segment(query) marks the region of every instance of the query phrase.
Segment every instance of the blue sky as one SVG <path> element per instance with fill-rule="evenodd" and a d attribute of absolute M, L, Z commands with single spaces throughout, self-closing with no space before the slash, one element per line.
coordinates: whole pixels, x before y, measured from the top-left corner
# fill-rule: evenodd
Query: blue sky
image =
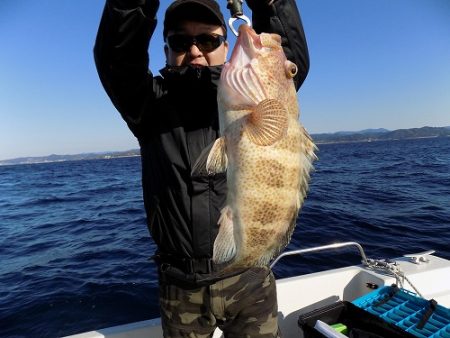
<path fill-rule="evenodd" d="M 378 128 L 396 129 L 429 126 L 450 126 L 450 0 L 298 0 L 310 50 L 311 66 L 309 75 L 300 91 L 301 121 L 311 133 Z M 0 159 L 20 157 L 130 149 L 139 147 L 102 89 L 93 63 L 92 50 L 104 0 L 0 0 Z M 150 46 L 151 68 L 156 74 L 164 65 L 164 58 L 161 26 L 163 13 L 170 1 L 162 0 L 159 12 L 159 25 Z M 221 0 L 225 15 L 226 0 Z"/>

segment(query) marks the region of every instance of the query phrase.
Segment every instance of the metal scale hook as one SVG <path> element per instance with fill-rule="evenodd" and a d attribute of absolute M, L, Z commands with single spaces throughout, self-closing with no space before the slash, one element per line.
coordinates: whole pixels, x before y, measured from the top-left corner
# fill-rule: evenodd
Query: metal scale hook
<path fill-rule="evenodd" d="M 237 36 L 238 36 L 238 31 L 234 28 L 233 23 L 237 20 L 239 19 L 245 21 L 247 25 L 251 26 L 251 22 L 249 18 L 243 14 L 242 6 L 243 2 L 243 0 L 228 0 L 227 7 L 230 11 L 231 17 L 228 22 L 228 25 L 233 33 Z"/>

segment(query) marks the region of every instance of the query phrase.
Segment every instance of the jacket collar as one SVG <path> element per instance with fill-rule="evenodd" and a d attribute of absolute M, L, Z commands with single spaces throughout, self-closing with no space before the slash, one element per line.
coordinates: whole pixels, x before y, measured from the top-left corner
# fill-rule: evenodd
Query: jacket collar
<path fill-rule="evenodd" d="M 183 66 L 167 66 L 160 70 L 160 74 L 164 77 L 164 79 L 170 82 L 187 81 L 193 83 L 211 83 L 216 86 L 217 86 L 223 66 L 222 64 L 218 66 L 207 66 L 203 67 Z"/>
<path fill-rule="evenodd" d="M 181 111 L 180 117 L 184 122 L 186 128 L 198 129 L 200 127 L 213 126 L 216 130 L 218 129 L 217 112 L 217 89 L 223 65 L 219 66 L 205 67 L 194 67 L 190 66 L 180 67 L 165 67 L 160 72 L 167 87 L 169 97 L 173 97 L 172 104 Z"/>

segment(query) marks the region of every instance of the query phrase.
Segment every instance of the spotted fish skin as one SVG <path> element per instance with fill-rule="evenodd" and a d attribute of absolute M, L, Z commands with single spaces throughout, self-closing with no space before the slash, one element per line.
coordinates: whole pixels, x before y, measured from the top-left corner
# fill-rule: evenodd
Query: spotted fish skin
<path fill-rule="evenodd" d="M 219 220 L 219 233 L 214 244 L 213 260 L 219 264 L 227 264 L 226 271 L 253 266 L 265 266 L 286 247 L 290 240 L 296 223 L 296 218 L 306 196 L 316 148 L 312 140 L 299 121 L 299 110 L 296 91 L 293 79 L 297 70 L 296 65 L 286 59 L 281 44 L 280 35 L 263 33 L 259 35 L 247 25 L 242 25 L 239 29 L 239 36 L 229 62 L 224 65 L 218 90 L 218 101 L 221 135 L 212 148 L 207 159 L 206 168 L 210 174 L 227 171 L 227 182 L 228 186 L 227 201 Z"/>

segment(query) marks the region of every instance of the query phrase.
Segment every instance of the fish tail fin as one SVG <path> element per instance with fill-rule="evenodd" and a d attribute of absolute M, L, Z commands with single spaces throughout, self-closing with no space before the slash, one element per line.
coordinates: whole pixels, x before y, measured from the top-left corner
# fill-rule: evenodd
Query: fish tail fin
<path fill-rule="evenodd" d="M 249 116 L 247 121 L 245 130 L 250 140 L 256 145 L 265 146 L 271 145 L 284 136 L 287 131 L 288 125 L 288 113 L 283 104 L 279 100 L 271 99 L 265 99 L 257 105 Z"/>
<path fill-rule="evenodd" d="M 217 264 L 228 262 L 236 256 L 236 246 L 233 233 L 233 227 L 232 210 L 229 206 L 225 206 L 222 210 L 218 223 L 220 225 L 218 234 L 214 242 L 213 261 Z"/>

